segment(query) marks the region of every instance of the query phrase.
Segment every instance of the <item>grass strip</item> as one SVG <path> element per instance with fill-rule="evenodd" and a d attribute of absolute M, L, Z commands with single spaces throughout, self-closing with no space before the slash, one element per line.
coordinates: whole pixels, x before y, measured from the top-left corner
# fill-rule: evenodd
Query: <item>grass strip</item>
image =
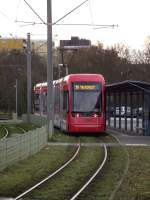
<path fill-rule="evenodd" d="M 116 140 L 108 133 L 87 133 L 89 134 L 83 133 L 75 133 L 73 134 L 61 132 L 60 131 L 59 129 L 55 129 L 55 132 L 52 137 L 51 141 L 54 142 L 75 142 L 79 140 L 80 138 L 81 143 L 84 142 L 82 143 L 95 142 L 107 142 L 105 143 L 109 142 L 116 143 Z"/>
<path fill-rule="evenodd" d="M 58 129 L 54 129 L 54 133 L 51 139 L 51 142 L 74 142 L 78 141 L 77 136 L 75 135 L 69 135 L 69 134 L 64 132 L 60 132 L 60 130 Z"/>
<path fill-rule="evenodd" d="M 6 131 L 2 125 L 0 125 L 0 139 L 1 139 L 6 135 Z"/>
<path fill-rule="evenodd" d="M 128 199 L 137 200 L 149 200 L 150 198 L 150 153 L 150 148 L 148 147 L 128 147 L 129 154 L 130 160 L 130 164 L 127 176 L 126 176 L 122 185 L 120 189 L 117 193 L 115 199 L 118 200 L 130 200 Z"/>
<path fill-rule="evenodd" d="M 12 166 L 0 173 L 0 196 L 15 196 L 21 193 L 25 190 L 37 183 L 41 179 L 48 175 L 48 173 L 52 171 L 56 168 L 67 159 L 68 161 L 68 157 L 73 151 L 73 147 L 54 146 L 52 147 L 48 147 L 36 155 L 29 159 Z M 67 191 L 69 191 L 70 197 L 74 190 L 78 190 L 80 185 L 82 181 L 80 183 L 80 178 L 85 181 L 94 168 L 96 170 L 100 162 L 99 158 L 102 153 L 100 153 L 99 147 L 83 147 L 84 151 L 80 154 L 81 159 L 77 159 L 75 163 L 76 163 L 75 168 L 74 166 L 70 167 L 70 173 L 67 171 L 65 172 L 68 178 L 74 179 L 75 176 L 75 182 L 71 182 L 71 186 L 67 185 L 67 189 L 63 195 L 66 199 Z M 96 142 L 103 141 L 108 142 L 113 139 L 107 134 L 101 134 L 97 135 L 93 134 L 87 135 L 83 134 L 71 135 L 72 136 L 59 132 L 57 129 L 53 137 L 53 141 L 58 142 L 77 142 L 80 138 L 81 142 Z M 62 175 L 62 181 L 64 184 L 62 188 L 66 188 L 66 177 Z M 47 199 L 47 194 L 40 193 L 43 199 L 46 196 Z M 57 182 L 56 187 L 54 190 L 57 195 L 57 186 Z M 51 199 L 52 198 L 52 193 L 50 192 Z M 60 192 L 60 196 L 58 194 L 59 198 L 62 195 Z M 59 183 L 59 176 L 57 179 Z M 59 187 L 61 188 L 61 184 L 59 184 Z M 81 169 L 84 169 L 82 173 Z M 76 175 L 80 175 L 77 178 Z M 48 196 L 49 199 L 49 193 Z M 20 123 L 19 126 L 20 128 Z"/>
<path fill-rule="evenodd" d="M 7 135 L 11 136 L 15 134 L 19 134 L 23 133 L 23 131 L 15 126 L 13 125 L 9 125 L 5 126 L 7 129 L 9 134 Z"/>
<path fill-rule="evenodd" d="M 20 124 L 16 124 L 15 126 L 21 128 L 22 128 L 27 131 L 37 129 L 35 128 L 39 128 L 41 127 L 30 123 L 18 123 Z"/>
<path fill-rule="evenodd" d="M 22 161 L 17 164 L 13 165 L 2 172 L 0 172 L 0 196 L 10 197 L 15 196 L 16 196 L 35 184 L 52 172 L 70 158 L 72 154 L 73 154 L 75 150 L 74 147 L 58 146 L 52 147 L 48 146 L 35 155 L 33 156 L 29 159 Z"/>
<path fill-rule="evenodd" d="M 123 182 L 119 189 L 114 198 L 114 200 L 149 200 L 150 198 L 150 166 L 150 158 L 149 154 L 150 152 L 150 148 L 148 147 L 129 147 L 128 149 L 130 161 L 129 169 L 127 174 L 124 178 Z M 94 182 L 90 184 L 86 191 L 82 193 L 78 199 L 81 200 L 85 199 L 88 200 L 108 200 L 115 187 L 122 176 L 124 169 L 126 165 L 127 157 L 123 148 L 124 147 L 111 147 L 109 151 L 109 159 L 103 171 L 96 178 Z"/>
<path fill-rule="evenodd" d="M 26 131 L 32 130 L 38 128 L 38 127 L 34 125 L 29 123 L 30 124 L 26 123 L 20 123 L 18 124 L 5 124 L 1 125 L 1 127 L 5 127 L 8 131 L 9 132 L 8 137 L 13 135 L 16 134 L 24 134 L 24 131 L 20 129 L 22 128 Z M 2 133 L 1 135 L 1 131 L 0 133 L 0 138 L 1 136 L 2 135 L 4 134 Z M 2 131 L 3 132 L 3 128 Z"/>
<path fill-rule="evenodd" d="M 90 184 L 86 190 L 82 193 L 81 194 L 78 199 L 83 200 L 83 199 L 90 200 L 100 200 L 98 199 L 104 200 L 108 200 L 111 194 L 115 188 L 122 175 L 124 170 L 124 166 L 126 165 L 126 155 L 123 148 L 118 146 L 119 147 L 109 147 L 108 152 L 108 159 L 106 162 L 106 164 L 102 170 L 96 177 L 94 181 Z"/>
<path fill-rule="evenodd" d="M 103 148 L 97 147 L 81 147 L 80 153 L 77 159 L 71 163 L 68 167 L 64 169 L 62 173 L 59 174 L 51 180 L 49 181 L 38 189 L 34 191 L 30 194 L 29 195 L 27 199 L 44 199 L 42 200 L 48 199 L 55 200 L 66 199 L 64 200 L 70 199 L 75 192 L 79 190 L 92 175 L 98 167 L 100 163 L 103 158 Z"/>

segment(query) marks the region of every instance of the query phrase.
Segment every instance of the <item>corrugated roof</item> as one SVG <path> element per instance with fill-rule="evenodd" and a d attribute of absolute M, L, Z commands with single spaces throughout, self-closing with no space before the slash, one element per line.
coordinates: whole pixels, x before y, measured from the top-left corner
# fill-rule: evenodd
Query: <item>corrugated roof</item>
<path fill-rule="evenodd" d="M 109 92 L 128 92 L 141 91 L 141 90 L 145 92 L 150 93 L 150 84 L 149 82 L 137 81 L 129 80 L 124 81 L 115 83 L 109 84 L 106 85 L 106 91 Z"/>

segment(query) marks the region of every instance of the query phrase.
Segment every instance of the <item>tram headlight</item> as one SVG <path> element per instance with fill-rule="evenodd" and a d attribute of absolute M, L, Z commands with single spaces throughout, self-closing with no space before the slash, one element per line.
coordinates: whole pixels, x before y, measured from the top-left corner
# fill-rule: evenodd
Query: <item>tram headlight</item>
<path fill-rule="evenodd" d="M 76 116 L 78 119 L 80 117 L 80 113 L 77 113 Z"/>

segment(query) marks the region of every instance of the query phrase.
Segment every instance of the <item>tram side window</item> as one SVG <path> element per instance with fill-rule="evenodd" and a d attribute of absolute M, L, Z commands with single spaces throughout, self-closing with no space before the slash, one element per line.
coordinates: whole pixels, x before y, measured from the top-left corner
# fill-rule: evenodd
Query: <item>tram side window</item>
<path fill-rule="evenodd" d="M 67 112 L 68 112 L 68 91 L 63 91 L 63 110 Z"/>
<path fill-rule="evenodd" d="M 43 109 L 45 113 L 47 109 L 47 92 L 44 92 L 43 95 Z"/>
<path fill-rule="evenodd" d="M 39 104 L 40 102 L 40 97 L 39 93 L 35 93 L 34 98 L 34 102 L 35 104 Z"/>
<path fill-rule="evenodd" d="M 34 98 L 34 107 L 35 111 L 39 111 L 39 103 L 40 105 L 39 93 L 35 93 Z"/>
<path fill-rule="evenodd" d="M 60 108 L 60 97 L 59 88 L 57 87 L 55 87 L 55 91 L 54 92 L 55 96 L 54 100 L 55 99 L 54 103 L 55 105 L 55 112 L 59 112 Z"/>
<path fill-rule="evenodd" d="M 39 98 L 39 94 L 37 92 L 35 95 L 35 100 L 38 100 Z"/>

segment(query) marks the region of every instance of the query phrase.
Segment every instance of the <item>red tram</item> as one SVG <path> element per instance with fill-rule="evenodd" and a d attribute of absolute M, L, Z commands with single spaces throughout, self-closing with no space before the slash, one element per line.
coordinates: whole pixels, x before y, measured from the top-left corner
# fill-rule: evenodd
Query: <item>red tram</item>
<path fill-rule="evenodd" d="M 103 76 L 99 74 L 72 74 L 58 80 L 54 81 L 53 86 L 54 84 L 54 125 L 64 131 L 69 132 L 104 132 L 106 127 L 105 114 L 105 105 L 104 98 L 105 86 L 105 82 Z M 34 89 L 36 98 L 35 102 L 36 110 L 40 108 L 41 104 L 41 109 L 46 110 L 47 83 L 42 83 L 36 85 Z"/>

